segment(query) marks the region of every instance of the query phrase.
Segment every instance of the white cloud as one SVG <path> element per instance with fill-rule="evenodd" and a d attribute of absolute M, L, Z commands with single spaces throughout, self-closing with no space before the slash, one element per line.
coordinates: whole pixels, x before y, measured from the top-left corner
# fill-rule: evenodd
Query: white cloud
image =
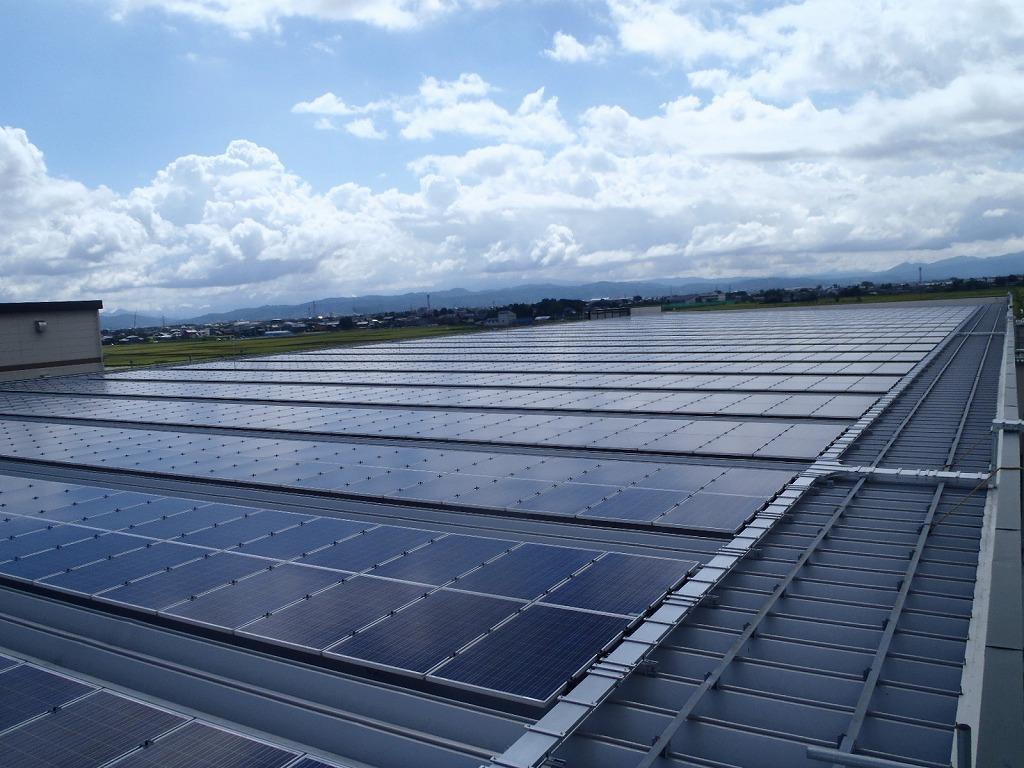
<path fill-rule="evenodd" d="M 324 116 L 344 116 L 361 114 L 367 111 L 367 107 L 350 106 L 330 91 L 325 93 L 309 101 L 296 103 L 292 108 L 292 112 L 298 114 L 310 114 Z"/>
<path fill-rule="evenodd" d="M 411 140 L 430 140 L 440 134 L 457 134 L 485 140 L 493 140 L 530 144 L 561 144 L 571 141 L 573 134 L 560 113 L 557 97 L 546 98 L 543 87 L 525 96 L 513 112 L 489 97 L 496 90 L 477 73 L 463 73 L 456 80 L 442 81 L 432 77 L 426 77 L 415 95 L 380 100 L 361 106 L 351 106 L 329 91 L 309 101 L 297 103 L 291 110 L 295 113 L 316 115 L 325 118 L 387 112 L 400 129 L 399 136 Z M 386 134 L 368 120 L 359 120 L 350 124 L 366 138 L 383 138 Z"/>
<path fill-rule="evenodd" d="M 633 55 L 670 73 L 665 82 L 689 81 L 656 110 L 600 102 L 567 118 L 553 92 L 509 93 L 470 72 L 450 81 L 427 77 L 413 93 L 352 105 L 330 91 L 292 108 L 321 127 L 374 138 L 386 133 L 418 142 L 452 134 L 471 141 L 469 150 L 442 155 L 432 146 L 410 164 L 404 189 L 376 191 L 344 180 L 321 194 L 284 166 L 272 151 L 246 141 L 232 142 L 220 155 L 180 157 L 127 195 L 49 175 L 40 152 L 18 128 L 0 129 L 0 299 L 102 297 L 112 305 L 171 308 L 191 302 L 301 301 L 317 296 L 530 279 L 639 279 L 680 275 L 784 274 L 887 267 L 904 260 L 930 261 L 960 254 L 985 256 L 1024 248 L 1024 60 L 1024 8 L 997 0 L 906 2 L 808 0 L 756 9 L 745 3 L 607 0 L 615 32 L 616 58 Z M 562 57 L 580 55 L 565 35 Z"/>
<path fill-rule="evenodd" d="M 350 134 L 359 138 L 377 140 L 382 140 L 388 137 L 386 132 L 379 130 L 375 125 L 371 118 L 362 118 L 350 122 L 345 125 L 346 129 Z"/>
<path fill-rule="evenodd" d="M 607 0 L 608 11 L 623 50 L 687 68 L 696 87 L 743 87 L 763 99 L 795 101 L 809 94 L 833 93 L 839 97 L 869 91 L 891 95 L 903 95 L 929 88 L 941 87 L 962 76 L 991 71 L 1019 71 L 1024 51 L 1024 6 L 1004 0 L 942 0 L 890 3 L 879 0 L 808 0 L 767 4 L 759 8 L 746 3 L 717 4 L 679 0 Z"/>
<path fill-rule="evenodd" d="M 107 0 L 116 18 L 123 18 L 142 10 L 156 9 L 170 15 L 185 16 L 197 21 L 218 25 L 244 36 L 254 33 L 277 33 L 283 21 L 290 19 L 304 19 L 322 22 L 357 22 L 392 30 L 410 29 L 452 13 L 494 4 L 492 0 Z"/>
<path fill-rule="evenodd" d="M 588 45 L 581 42 L 571 34 L 559 31 L 553 36 L 552 47 L 544 52 L 546 56 L 556 61 L 571 63 L 587 62 L 604 59 L 612 51 L 612 43 L 608 38 L 601 36 L 596 37 L 593 42 Z"/>

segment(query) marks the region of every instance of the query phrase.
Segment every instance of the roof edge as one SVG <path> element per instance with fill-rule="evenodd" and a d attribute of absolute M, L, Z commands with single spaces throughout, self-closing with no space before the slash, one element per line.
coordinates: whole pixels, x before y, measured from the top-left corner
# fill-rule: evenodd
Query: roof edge
<path fill-rule="evenodd" d="M 73 311 L 96 310 L 102 309 L 103 305 L 102 300 L 84 300 L 78 301 L 30 302 L 18 302 L 0 303 L 0 314 L 25 313 L 48 311 Z"/>

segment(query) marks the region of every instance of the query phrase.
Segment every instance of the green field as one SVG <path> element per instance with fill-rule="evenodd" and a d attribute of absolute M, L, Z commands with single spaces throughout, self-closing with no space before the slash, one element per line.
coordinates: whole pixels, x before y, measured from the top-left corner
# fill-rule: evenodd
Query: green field
<path fill-rule="evenodd" d="M 1020 288 L 994 287 L 992 288 L 926 292 L 885 295 L 866 295 L 858 297 L 842 297 L 838 300 L 822 298 L 817 300 L 774 303 L 749 302 L 722 304 L 706 304 L 672 307 L 665 310 L 676 312 L 695 311 L 740 310 L 808 306 L 828 306 L 837 305 L 937 300 L 960 299 L 1005 296 L 1011 290 L 1014 294 L 1014 302 L 1018 312 L 1021 311 L 1020 303 L 1024 293 Z"/>
<path fill-rule="evenodd" d="M 113 345 L 104 347 L 104 363 L 109 368 L 171 363 L 194 362 L 226 357 L 275 354 L 337 346 L 429 337 L 469 332 L 476 328 L 457 326 L 435 326 L 406 328 L 340 331 L 268 338 L 224 339 L 214 338 L 176 342 L 150 342 L 126 345 Z"/>

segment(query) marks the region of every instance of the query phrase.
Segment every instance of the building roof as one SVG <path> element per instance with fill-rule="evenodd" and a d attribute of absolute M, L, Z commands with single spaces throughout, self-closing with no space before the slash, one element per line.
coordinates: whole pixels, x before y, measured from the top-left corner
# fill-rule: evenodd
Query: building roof
<path fill-rule="evenodd" d="M 957 723 L 972 725 L 979 755 L 1013 754 L 1013 736 L 986 732 L 993 700 L 1005 717 L 1015 703 L 984 666 L 1008 645 L 999 619 L 987 619 L 992 580 L 1009 577 L 997 615 L 1012 615 L 1012 570 L 991 565 L 1014 529 L 990 523 L 1013 504 L 991 461 L 1016 434 L 992 428 L 993 419 L 1017 419 L 1006 303 L 991 302 L 687 314 L 552 326 L 11 383 L 0 391 L 0 653 L 41 672 L 69 676 L 266 746 L 281 768 L 314 758 L 351 766 L 537 766 L 559 760 L 570 766 L 815 766 L 841 760 L 843 752 L 919 765 L 949 765 Z M 184 759 L 172 739 L 173 718 L 122 750 L 150 741 Z M 0 727 L 0 754 L 24 727 Z"/>
<path fill-rule="evenodd" d="M 0 303 L 0 314 L 43 312 L 81 311 L 102 309 L 103 305 L 101 300 L 86 300 L 82 301 L 25 302 L 14 302 Z"/>

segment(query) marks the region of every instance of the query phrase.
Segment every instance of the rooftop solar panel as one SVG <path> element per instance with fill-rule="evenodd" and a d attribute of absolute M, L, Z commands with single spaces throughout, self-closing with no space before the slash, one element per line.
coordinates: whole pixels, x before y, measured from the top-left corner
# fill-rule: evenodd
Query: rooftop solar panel
<path fill-rule="evenodd" d="M 49 715 L 32 721 L 0 735 L 0 753 L 20 768 L 47 768 L 81 766 L 99 766 L 157 737 L 186 720 L 182 717 L 100 690 Z"/>
<path fill-rule="evenodd" d="M 95 689 L 65 677 L 25 664 L 6 669 L 0 675 L 0 732 L 50 711 Z M 7 659 L 12 664 L 16 663 Z"/>
<path fill-rule="evenodd" d="M 354 572 L 363 571 L 393 558 L 400 556 L 406 551 L 428 544 L 436 535 L 429 531 L 388 526 L 381 526 L 366 531 L 356 536 L 333 543 L 303 558 L 302 563 Z"/>
<path fill-rule="evenodd" d="M 101 595 L 104 599 L 154 611 L 158 611 L 193 597 L 269 567 L 272 561 L 229 554 L 204 555 L 186 567 L 172 568 L 107 591 Z"/>
<path fill-rule="evenodd" d="M 0 572 L 15 577 L 33 580 L 136 549 L 145 546 L 145 540 L 116 533 L 108 533 L 71 543 L 62 545 L 46 551 L 26 556 L 0 565 Z"/>
<path fill-rule="evenodd" d="M 654 558 L 637 558 L 610 552 L 544 597 L 544 603 L 561 605 L 619 614 L 632 615 L 642 613 L 683 580 L 687 573 L 698 563 Z"/>
<path fill-rule="evenodd" d="M 529 600 L 534 599 L 598 556 L 599 552 L 571 548 L 525 544 L 461 578 L 451 586 L 461 589 Z"/>
<path fill-rule="evenodd" d="M 431 676 L 469 687 L 513 695 L 540 702 L 547 702 L 564 687 L 566 681 L 597 656 L 628 623 L 625 619 L 537 605 L 527 609 L 436 670 Z"/>
<path fill-rule="evenodd" d="M 425 591 L 421 586 L 367 577 L 356 577 L 294 604 L 246 627 L 242 633 L 314 650 L 322 650 L 354 631 L 422 596 Z"/>
<path fill-rule="evenodd" d="M 434 541 L 429 545 L 373 569 L 373 575 L 402 579 L 427 584 L 441 585 L 499 555 L 515 544 L 511 541 L 474 537 L 451 535 Z"/>
<path fill-rule="evenodd" d="M 329 655 L 336 655 L 389 668 L 425 673 L 452 655 L 461 648 L 522 608 L 522 604 L 507 600 L 455 592 L 438 591 L 329 649 Z"/>
<path fill-rule="evenodd" d="M 93 594 L 182 564 L 202 556 L 196 549 L 169 543 L 148 544 L 144 547 L 113 557 L 101 560 L 45 578 L 43 584 L 85 594 Z"/>
<path fill-rule="evenodd" d="M 231 629 L 238 627 L 310 594 L 341 581 L 345 574 L 335 571 L 285 564 L 280 566 L 262 571 L 168 609 L 167 614 L 213 626 Z"/>
<path fill-rule="evenodd" d="M 295 760 L 296 754 L 249 738 L 201 723 L 191 722 L 180 728 L 113 763 L 111 768 L 282 768 Z"/>

